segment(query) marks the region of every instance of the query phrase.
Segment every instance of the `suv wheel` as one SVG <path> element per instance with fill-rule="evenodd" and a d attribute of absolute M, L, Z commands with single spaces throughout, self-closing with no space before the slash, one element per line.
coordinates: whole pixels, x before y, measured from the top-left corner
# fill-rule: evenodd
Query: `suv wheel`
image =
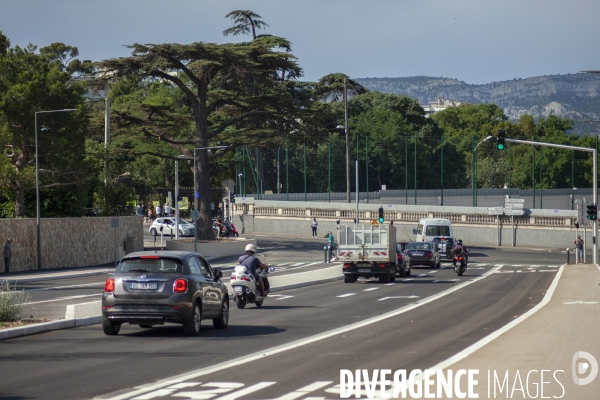
<path fill-rule="evenodd" d="M 183 328 L 185 335 L 190 336 L 194 336 L 198 335 L 201 329 L 201 322 L 202 316 L 201 307 L 198 301 L 194 302 L 194 306 L 191 318 L 183 323 Z"/>
<path fill-rule="evenodd" d="M 118 335 L 121 325 L 120 323 L 116 323 L 105 318 L 103 318 L 102 323 L 103 330 L 105 334 L 110 336 L 114 335 Z"/>
<path fill-rule="evenodd" d="M 217 318 L 213 319 L 213 326 L 217 329 L 223 329 L 227 327 L 229 318 L 229 303 L 227 300 L 223 300 L 221 315 Z"/>

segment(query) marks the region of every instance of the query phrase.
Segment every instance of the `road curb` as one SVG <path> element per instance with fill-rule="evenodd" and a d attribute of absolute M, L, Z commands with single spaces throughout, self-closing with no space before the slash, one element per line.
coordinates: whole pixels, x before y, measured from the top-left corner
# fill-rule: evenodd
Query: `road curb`
<path fill-rule="evenodd" d="M 12 328 L 0 330 L 0 340 L 36 334 L 55 330 L 66 329 L 75 327 L 91 325 L 100 323 L 102 320 L 102 316 L 96 316 L 92 317 L 80 318 L 75 319 L 52 321 L 51 322 L 35 324 L 22 327 Z"/>

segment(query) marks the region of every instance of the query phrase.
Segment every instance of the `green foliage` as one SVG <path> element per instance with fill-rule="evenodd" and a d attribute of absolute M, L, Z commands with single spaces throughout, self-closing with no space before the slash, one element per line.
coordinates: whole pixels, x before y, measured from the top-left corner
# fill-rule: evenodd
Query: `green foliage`
<path fill-rule="evenodd" d="M 98 215 L 107 216 L 130 215 L 134 214 L 134 209 L 130 206 L 127 205 L 127 203 L 135 200 L 132 190 L 128 185 L 116 181 L 112 181 L 109 185 L 105 185 L 101 182 L 98 182 L 95 187 L 94 196 L 94 204 L 99 210 Z"/>
<path fill-rule="evenodd" d="M 15 285 L 11 286 L 8 280 L 0 280 L 0 322 L 7 322 L 18 321 L 21 317 L 24 307 L 30 300 L 30 295 L 22 290 L 17 290 Z"/>

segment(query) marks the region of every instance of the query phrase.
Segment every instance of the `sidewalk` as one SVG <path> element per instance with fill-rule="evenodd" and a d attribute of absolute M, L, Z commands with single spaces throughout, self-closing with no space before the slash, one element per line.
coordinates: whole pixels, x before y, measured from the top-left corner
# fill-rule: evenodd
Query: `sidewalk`
<path fill-rule="evenodd" d="M 454 364 L 441 363 L 439 367 L 456 371 L 460 369 L 479 369 L 478 382 L 474 392 L 479 394 L 479 398 L 549 398 L 553 397 L 574 400 L 595 400 L 600 398 L 600 374 L 588 385 L 576 385 L 573 378 L 585 378 L 597 371 L 600 358 L 600 267 L 588 264 L 566 265 L 559 279 L 551 300 L 534 314 L 483 347 Z M 598 361 L 591 361 L 573 355 L 581 351 L 589 353 Z M 461 388 L 466 391 L 466 380 L 464 376 Z M 585 369 L 587 364 L 587 370 L 578 372 L 573 369 L 581 368 Z M 494 380 L 494 370 L 499 379 L 497 384 Z M 503 381 L 508 370 L 508 381 Z M 545 369 L 543 380 L 540 374 Z M 491 378 L 488 383 L 488 370 Z M 544 390 L 541 394 L 542 380 Z M 540 391 L 536 397 L 536 390 Z M 504 388 L 500 391 L 503 382 Z"/>

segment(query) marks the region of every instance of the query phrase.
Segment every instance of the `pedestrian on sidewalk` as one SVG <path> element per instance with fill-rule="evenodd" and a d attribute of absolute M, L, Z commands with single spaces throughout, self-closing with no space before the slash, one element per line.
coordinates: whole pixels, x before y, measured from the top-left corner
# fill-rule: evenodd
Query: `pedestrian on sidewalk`
<path fill-rule="evenodd" d="M 313 218 L 313 220 L 311 224 L 312 231 L 312 235 L 313 239 L 318 237 L 317 233 L 317 229 L 318 223 L 316 220 L 316 218 Z"/>
<path fill-rule="evenodd" d="M 170 217 L 171 215 L 171 208 L 169 203 L 167 201 L 164 206 L 164 216 L 166 217 Z"/>
<path fill-rule="evenodd" d="M 158 217 L 162 217 L 162 210 L 160 205 L 159 203 L 156 207 L 156 216 Z"/>
<path fill-rule="evenodd" d="M 153 220 L 153 210 L 154 209 L 150 208 L 148 210 L 148 219 L 151 224 Z"/>
<path fill-rule="evenodd" d="M 578 255 L 579 259 L 579 263 L 583 263 L 583 246 L 584 242 L 581 238 L 580 235 L 578 235 L 576 240 L 573 241 L 574 244 L 576 244 L 577 253 L 576 258 Z"/>
<path fill-rule="evenodd" d="M 5 269 L 5 273 L 8 274 L 9 272 L 11 259 L 12 257 L 12 251 L 11 247 L 12 239 L 8 237 L 7 241 L 4 246 L 4 255 Z"/>

